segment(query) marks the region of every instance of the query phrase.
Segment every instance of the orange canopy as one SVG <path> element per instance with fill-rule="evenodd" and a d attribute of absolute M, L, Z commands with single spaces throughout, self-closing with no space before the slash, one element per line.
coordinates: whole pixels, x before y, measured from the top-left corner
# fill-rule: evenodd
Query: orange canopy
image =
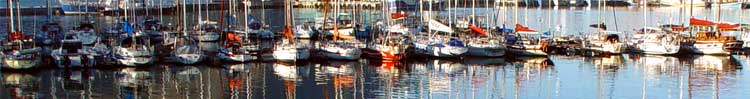
<path fill-rule="evenodd" d="M 718 25 L 716 26 L 720 29 L 728 29 L 737 28 L 741 25 L 737 24 L 725 23 L 717 23 L 712 21 L 699 19 L 695 18 L 691 18 L 690 21 L 690 25 L 705 26 L 709 26 Z"/>
<path fill-rule="evenodd" d="M 516 27 L 515 28 L 517 32 L 536 32 L 536 30 L 533 30 L 520 24 L 516 24 Z"/>
<path fill-rule="evenodd" d="M 474 32 L 480 34 L 484 36 L 485 36 L 489 35 L 482 29 L 473 25 L 470 25 L 469 28 Z"/>
<path fill-rule="evenodd" d="M 391 13 L 391 18 L 394 19 L 399 19 L 404 18 L 409 16 L 405 13 L 401 12 L 402 13 Z"/>

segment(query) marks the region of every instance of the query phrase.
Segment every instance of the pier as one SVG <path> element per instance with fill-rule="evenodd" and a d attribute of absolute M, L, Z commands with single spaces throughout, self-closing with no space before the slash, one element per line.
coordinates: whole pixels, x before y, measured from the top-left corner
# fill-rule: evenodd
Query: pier
<path fill-rule="evenodd" d="M 381 7 L 382 3 L 383 2 L 367 1 L 354 1 L 350 2 L 330 2 L 330 3 L 329 7 L 339 6 L 343 8 L 352 8 L 356 6 L 358 7 L 362 7 L 366 9 L 373 9 Z M 298 1 L 293 3 L 294 7 L 301 8 L 319 8 L 324 7 L 325 3 L 326 2 L 316 1 Z"/>

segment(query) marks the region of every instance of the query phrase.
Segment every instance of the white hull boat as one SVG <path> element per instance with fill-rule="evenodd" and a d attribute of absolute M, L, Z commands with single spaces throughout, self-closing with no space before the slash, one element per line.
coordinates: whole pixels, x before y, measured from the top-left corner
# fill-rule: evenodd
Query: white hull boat
<path fill-rule="evenodd" d="M 206 56 L 205 56 L 203 52 L 195 40 L 188 37 L 180 36 L 174 38 L 175 41 L 173 47 L 175 49 L 172 49 L 171 56 L 172 60 L 178 62 L 182 64 L 194 64 L 204 60 Z"/>
<path fill-rule="evenodd" d="M 445 58 L 454 57 L 458 57 L 468 52 L 468 48 L 465 47 L 461 45 L 444 44 L 440 43 L 436 43 L 434 44 L 426 42 L 420 42 L 418 41 L 413 43 L 416 54 L 426 55 L 436 57 L 447 57 Z"/>
<path fill-rule="evenodd" d="M 182 64 L 194 64 L 204 60 L 205 56 L 203 53 L 197 46 L 193 45 L 183 45 L 185 46 L 180 46 L 175 49 L 173 53 L 174 55 L 173 57 L 175 61 L 176 61 Z"/>
<path fill-rule="evenodd" d="M 294 30 L 295 36 L 295 38 L 304 39 L 310 39 L 314 34 L 314 32 L 309 26 L 305 25 L 298 25 L 300 26 L 296 26 Z"/>
<path fill-rule="evenodd" d="M 153 47 L 152 46 L 148 44 L 150 42 L 148 38 L 148 37 L 137 36 L 134 38 L 130 37 L 120 40 L 120 45 L 114 47 L 115 57 L 115 58 L 121 65 L 130 66 L 139 66 L 148 65 L 152 64 L 155 58 L 154 51 Z"/>
<path fill-rule="evenodd" d="M 148 65 L 153 63 L 154 59 L 153 53 L 148 48 L 144 46 L 139 46 L 141 47 L 137 49 L 131 48 L 121 48 L 123 47 L 116 48 L 117 55 L 118 59 L 117 59 L 120 64 L 127 66 L 137 66 Z"/>
<path fill-rule="evenodd" d="M 406 48 L 408 47 L 404 46 L 388 46 L 377 44 L 372 44 L 368 46 L 367 47 L 364 52 L 369 56 L 383 60 L 387 60 L 394 61 L 401 60 L 405 54 Z"/>
<path fill-rule="evenodd" d="M 79 40 L 75 39 L 71 40 L 72 39 L 67 39 L 62 41 L 62 47 L 59 48 L 52 51 L 51 54 L 52 58 L 54 59 L 57 66 L 61 68 L 72 67 L 82 67 L 86 64 L 83 62 L 83 58 L 87 58 L 89 57 L 84 57 L 81 43 Z"/>
<path fill-rule="evenodd" d="M 510 36 L 505 38 L 507 43 L 506 47 L 509 52 L 516 55 L 533 56 L 545 56 L 549 54 L 546 52 L 547 48 L 547 41 L 541 39 L 541 34 L 537 32 L 517 32 L 518 36 Z M 518 40 L 516 39 L 520 39 L 520 41 Z"/>
<path fill-rule="evenodd" d="M 217 55 L 218 57 L 224 61 L 231 62 L 247 62 L 260 59 L 259 58 L 258 55 L 257 55 L 253 53 L 259 51 L 259 48 L 256 46 L 242 46 L 244 47 L 234 48 L 224 48 L 220 49 L 220 51 Z"/>
<path fill-rule="evenodd" d="M 588 36 L 592 38 L 589 38 L 583 42 L 582 47 L 584 50 L 596 52 L 611 54 L 620 54 L 624 52 L 626 48 L 625 44 L 621 42 L 619 36 L 616 34 L 595 34 L 591 36 Z"/>
<path fill-rule="evenodd" d="M 632 48 L 637 52 L 647 54 L 666 55 L 675 54 L 679 52 L 681 46 L 680 45 L 680 41 L 675 35 L 663 34 L 656 34 L 650 33 L 652 34 L 644 34 L 643 37 L 631 43 Z"/>
<path fill-rule="evenodd" d="M 220 39 L 220 34 L 216 32 L 202 31 L 197 31 L 197 33 L 195 33 L 196 37 L 197 37 L 198 41 L 203 42 L 213 42 L 218 41 L 219 37 Z"/>
<path fill-rule="evenodd" d="M 5 68 L 16 69 L 26 69 L 35 68 L 40 66 L 42 62 L 42 58 L 38 55 L 39 49 L 37 48 L 33 48 L 31 49 L 27 49 L 10 53 L 4 53 L 3 60 Z"/>
<path fill-rule="evenodd" d="M 494 57 L 499 57 L 505 55 L 506 51 L 505 53 L 506 48 L 502 45 L 496 40 L 492 40 L 490 41 L 469 41 L 467 44 L 468 52 L 467 54 L 471 56 Z"/>
<path fill-rule="evenodd" d="M 80 31 L 74 31 L 71 33 L 75 34 L 76 39 L 80 40 L 83 45 L 92 45 L 96 43 L 97 43 L 100 38 L 97 35 L 93 30 L 82 30 Z"/>
<path fill-rule="evenodd" d="M 354 36 L 354 28 L 340 28 L 337 30 L 340 35 L 350 36 Z M 335 31 L 336 33 L 336 30 L 328 30 L 326 35 L 329 36 L 333 36 L 334 34 Z"/>
<path fill-rule="evenodd" d="M 278 61 L 289 61 L 306 60 L 309 58 L 310 54 L 309 49 L 306 47 L 302 45 L 289 44 L 285 44 L 279 46 L 274 49 L 273 54 L 274 59 L 275 59 Z"/>
<path fill-rule="evenodd" d="M 719 55 L 727 55 L 731 54 L 731 52 L 724 49 L 724 47 L 726 43 L 718 41 L 696 41 L 695 43 L 684 46 L 683 47 L 689 51 L 696 54 L 700 54 Z"/>
<path fill-rule="evenodd" d="M 344 42 L 330 42 L 326 44 L 325 43 L 320 46 L 318 50 L 318 54 L 330 59 L 345 60 L 355 60 L 359 59 L 362 53 L 361 49 L 358 48 L 350 44 L 348 44 Z"/>
<path fill-rule="evenodd" d="M 510 48 L 509 47 L 507 51 L 508 51 L 514 54 L 519 55 L 537 56 L 545 56 L 549 54 L 543 50 L 541 50 L 542 47 L 538 45 L 526 45 L 528 46 L 521 47 L 515 48 L 517 47 Z"/>

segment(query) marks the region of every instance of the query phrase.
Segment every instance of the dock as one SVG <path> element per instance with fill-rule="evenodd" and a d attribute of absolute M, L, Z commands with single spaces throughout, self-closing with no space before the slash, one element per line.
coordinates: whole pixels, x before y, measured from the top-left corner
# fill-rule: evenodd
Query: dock
<path fill-rule="evenodd" d="M 367 9 L 374 9 L 379 8 L 382 6 L 382 2 L 368 1 L 353 1 L 351 2 L 330 2 L 330 3 L 329 7 L 338 6 L 343 7 L 341 8 L 346 8 L 361 7 Z M 298 1 L 293 3 L 293 6 L 299 8 L 321 8 L 325 6 L 325 2 L 315 1 Z"/>

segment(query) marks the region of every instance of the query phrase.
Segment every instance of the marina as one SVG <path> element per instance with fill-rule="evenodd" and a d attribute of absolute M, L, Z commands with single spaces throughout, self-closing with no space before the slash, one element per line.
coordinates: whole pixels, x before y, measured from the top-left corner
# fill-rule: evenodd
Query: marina
<path fill-rule="evenodd" d="M 361 1 L 337 0 L 167 0 L 167 3 L 147 0 L 102 1 L 90 0 L 54 0 L 40 1 L 41 5 L 22 0 L 3 0 L 0 17 L 0 45 L 0 78 L 0 98 L 274 98 L 493 98 L 658 98 L 737 98 L 750 97 L 749 71 L 745 69 L 750 63 L 750 12 L 744 0 L 704 1 L 688 4 L 670 0 L 638 1 L 606 1 L 586 0 L 584 5 L 578 0 L 499 1 L 489 0 L 379 0 Z"/>

